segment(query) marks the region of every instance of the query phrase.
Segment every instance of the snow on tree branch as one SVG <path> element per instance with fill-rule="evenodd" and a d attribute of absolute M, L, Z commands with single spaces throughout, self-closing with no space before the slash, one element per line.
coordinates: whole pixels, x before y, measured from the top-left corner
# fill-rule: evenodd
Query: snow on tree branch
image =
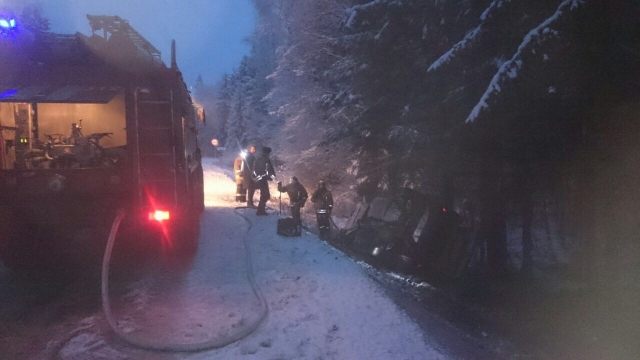
<path fill-rule="evenodd" d="M 483 109 L 487 109 L 489 106 L 487 102 L 491 96 L 501 91 L 500 83 L 505 80 L 516 78 L 523 63 L 521 59 L 524 49 L 536 39 L 543 35 L 546 28 L 551 24 L 560 18 L 567 9 L 570 11 L 576 9 L 587 0 L 562 0 L 555 13 L 529 32 L 524 38 L 517 50 L 510 60 L 506 61 L 499 69 L 492 79 L 487 89 L 479 101 L 472 110 L 465 122 L 467 123 L 475 121 Z"/>
<path fill-rule="evenodd" d="M 448 51 L 444 54 L 438 59 L 428 68 L 427 72 L 430 72 L 438 68 L 444 64 L 450 61 L 454 54 L 458 51 L 465 48 L 469 42 L 475 38 L 481 29 L 481 24 L 474 29 L 468 33 L 466 35 L 461 41 L 457 43 Z"/>
<path fill-rule="evenodd" d="M 379 40 L 381 36 L 384 31 L 388 26 L 390 22 L 388 20 L 381 29 L 374 37 L 375 40 Z"/>
<path fill-rule="evenodd" d="M 435 70 L 444 64 L 450 61 L 453 56 L 459 51 L 465 48 L 468 44 L 470 42 L 475 39 L 477 35 L 481 32 L 484 22 L 491 14 L 493 10 L 502 6 L 503 2 L 504 1 L 494 0 L 480 16 L 481 23 L 475 28 L 466 34 L 465 37 L 439 58 L 428 68 L 428 72 Z M 512 0 L 507 0 L 505 1 L 509 2 Z"/>
<path fill-rule="evenodd" d="M 481 21 L 485 21 L 491 14 L 493 9 L 498 8 L 502 6 L 503 1 L 494 0 L 481 15 L 480 18 Z M 507 0 L 505 1 L 509 2 L 512 0 Z"/>
<path fill-rule="evenodd" d="M 364 10 L 371 7 L 376 5 L 382 3 L 383 0 L 375 0 L 368 3 L 359 5 L 356 5 L 347 9 L 346 10 L 347 14 L 349 14 L 349 17 L 346 23 L 346 27 L 350 28 L 353 24 L 357 15 L 359 10 Z"/>

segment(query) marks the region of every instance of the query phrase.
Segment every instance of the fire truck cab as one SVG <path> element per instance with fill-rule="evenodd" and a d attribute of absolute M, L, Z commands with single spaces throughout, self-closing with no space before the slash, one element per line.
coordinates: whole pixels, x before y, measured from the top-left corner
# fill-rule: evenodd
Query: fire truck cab
<path fill-rule="evenodd" d="M 160 59 L 160 52 L 124 20 L 116 16 L 88 16 L 93 35 L 51 35 L 46 40 L 26 45 L 17 40 L 2 42 L 0 51 L 8 56 L 0 57 L 0 260 L 9 266 L 27 261 L 38 243 L 74 237 L 74 232 L 88 228 L 108 228 L 118 209 L 123 208 L 128 212 L 126 224 L 132 233 L 156 232 L 164 238 L 161 244 L 175 248 L 193 248 L 195 240 L 191 235 L 198 226 L 200 213 L 204 210 L 203 172 L 196 127 L 205 121 L 203 111 L 195 107 L 176 63 L 174 42 L 172 49 L 171 65 L 167 67 Z"/>

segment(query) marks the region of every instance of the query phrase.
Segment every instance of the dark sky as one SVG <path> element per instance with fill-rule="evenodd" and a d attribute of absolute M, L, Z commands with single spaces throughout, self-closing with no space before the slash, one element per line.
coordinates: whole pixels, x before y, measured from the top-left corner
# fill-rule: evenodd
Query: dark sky
<path fill-rule="evenodd" d="M 248 54 L 249 48 L 243 41 L 253 30 L 255 22 L 255 12 L 251 0 L 47 0 L 36 2 L 42 5 L 43 15 L 50 20 L 52 30 L 57 33 L 74 33 L 78 31 L 87 34 L 91 33 L 86 15 L 117 15 L 129 21 L 133 27 L 162 52 L 162 60 L 168 64 L 170 60 L 170 50 L 171 38 L 177 41 L 177 61 L 187 83 L 193 85 L 197 76 L 201 73 L 206 83 L 212 84 L 224 74 L 238 66 L 243 55 Z"/>

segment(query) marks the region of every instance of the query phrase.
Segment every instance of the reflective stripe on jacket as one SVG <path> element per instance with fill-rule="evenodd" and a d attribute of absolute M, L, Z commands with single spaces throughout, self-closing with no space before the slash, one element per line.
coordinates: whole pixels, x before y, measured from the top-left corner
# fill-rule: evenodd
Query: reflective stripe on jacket
<path fill-rule="evenodd" d="M 321 189 L 317 189 L 312 195 L 311 200 L 313 202 L 317 212 L 321 213 L 318 211 L 325 210 L 332 210 L 333 204 L 333 200 L 331 192 L 325 188 Z"/>
<path fill-rule="evenodd" d="M 244 161 L 242 157 L 237 157 L 234 162 L 234 168 L 236 184 L 242 184 L 244 175 L 243 173 L 244 167 Z"/>
<path fill-rule="evenodd" d="M 265 177 L 269 180 L 275 177 L 275 171 L 269 159 L 264 157 L 265 156 L 261 156 L 256 158 L 253 168 L 253 171 L 256 176 L 260 176 Z"/>

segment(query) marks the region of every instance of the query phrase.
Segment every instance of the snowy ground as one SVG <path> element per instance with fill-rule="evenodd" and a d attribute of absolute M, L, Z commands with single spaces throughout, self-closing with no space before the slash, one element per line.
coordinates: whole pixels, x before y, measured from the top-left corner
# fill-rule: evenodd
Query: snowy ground
<path fill-rule="evenodd" d="M 98 310 L 67 318 L 64 324 L 47 324 L 48 340 L 45 349 L 27 351 L 31 359 L 61 358 L 66 359 L 293 359 L 447 359 L 411 319 L 391 301 L 381 286 L 366 274 L 366 269 L 308 233 L 299 238 L 283 238 L 275 234 L 276 214 L 265 217 L 256 217 L 253 210 L 242 210 L 254 224 L 247 238 L 252 254 L 256 281 L 267 299 L 269 311 L 266 321 L 249 337 L 223 348 L 199 353 L 178 354 L 147 352 L 132 348 L 115 338 Z M 120 327 L 126 333 L 160 343 L 195 343 L 224 336 L 250 323 L 260 315 L 258 300 L 251 290 L 247 277 L 243 237 L 247 228 L 246 221 L 234 212 L 234 182 L 213 160 L 207 160 L 205 171 L 207 211 L 202 215 L 199 250 L 193 262 L 180 268 L 165 263 L 156 266 L 112 296 L 114 312 Z"/>

